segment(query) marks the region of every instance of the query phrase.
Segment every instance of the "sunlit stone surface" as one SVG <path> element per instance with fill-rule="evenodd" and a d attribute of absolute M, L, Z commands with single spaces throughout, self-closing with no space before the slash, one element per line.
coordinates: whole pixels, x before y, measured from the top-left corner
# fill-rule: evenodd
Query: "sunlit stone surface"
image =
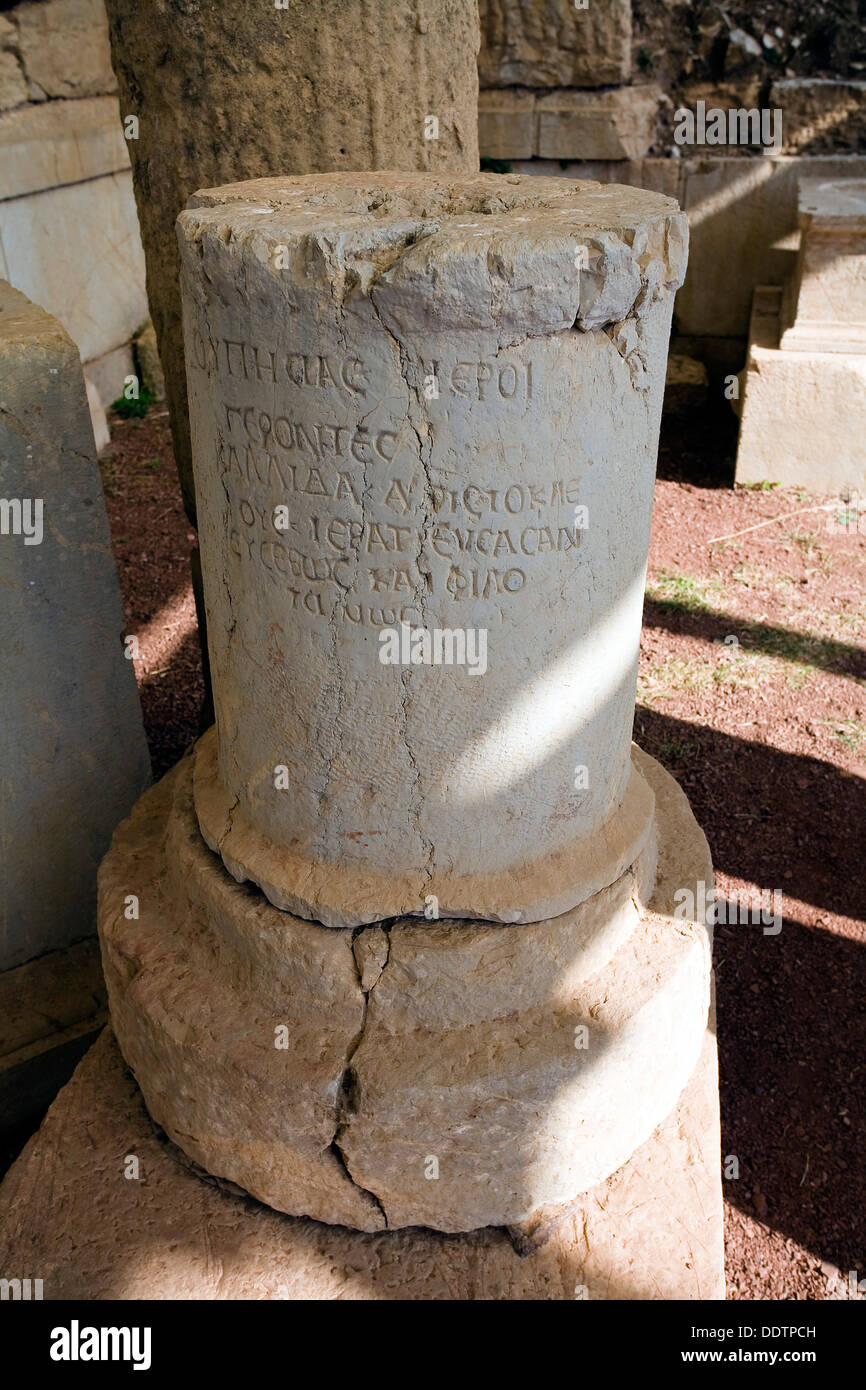
<path fill-rule="evenodd" d="M 677 890 L 713 880 L 707 845 L 679 788 L 655 762 L 636 749 L 635 760 L 656 794 L 660 858 L 645 856 L 613 884 L 558 918 L 522 925 L 402 919 L 357 930 L 327 928 L 274 908 L 259 892 L 235 883 L 196 833 L 191 793 L 191 759 L 187 758 L 145 798 L 120 830 L 100 875 L 101 932 L 113 1027 L 154 1119 L 197 1162 L 284 1212 L 371 1231 L 419 1225 L 450 1232 L 533 1222 L 543 1210 L 557 1209 L 617 1170 L 668 1114 L 696 1065 L 709 1007 L 709 935 L 702 924 L 674 917 Z M 132 892 L 142 905 L 138 920 L 127 917 L 124 902 Z"/>
<path fill-rule="evenodd" d="M 378 175 L 269 179 L 200 193 L 179 220 L 193 452 L 217 724 L 196 759 L 196 804 L 203 835 L 236 877 L 254 879 L 277 906 L 330 925 L 356 925 L 435 906 L 440 915 L 527 922 L 562 913 L 610 883 L 636 859 L 651 835 L 652 797 L 628 758 L 660 408 L 673 293 L 684 273 L 687 227 L 673 200 L 636 189 L 552 179 Z M 466 644 L 466 664 L 412 664 L 411 633 L 449 635 Z M 382 632 L 402 632 L 405 644 L 400 664 L 382 664 Z"/>
<path fill-rule="evenodd" d="M 179 221 L 192 436 L 217 724 L 119 829 L 100 874 L 100 929 L 114 1030 L 153 1118 L 194 1161 L 281 1211 L 370 1234 L 420 1227 L 455 1234 L 510 1226 L 518 1243 L 549 1234 L 574 1200 L 614 1177 L 674 1110 L 704 1045 L 710 997 L 709 931 L 676 909 L 713 878 L 706 842 L 675 782 L 630 741 L 658 424 L 673 290 L 684 272 L 685 225 L 672 201 L 637 190 L 545 179 L 405 177 L 393 174 L 268 180 L 198 194 Z M 433 659 L 442 633 L 466 643 L 457 662 Z M 711 1159 L 700 1158 L 699 1190 L 718 1192 Z M 717 1153 L 714 1105 L 698 1149 Z"/>

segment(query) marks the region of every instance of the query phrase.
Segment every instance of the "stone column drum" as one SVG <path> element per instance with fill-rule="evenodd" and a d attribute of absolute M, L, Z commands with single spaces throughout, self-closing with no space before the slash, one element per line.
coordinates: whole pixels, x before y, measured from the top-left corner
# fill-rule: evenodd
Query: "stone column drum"
<path fill-rule="evenodd" d="M 119 85 L 121 118 L 138 117 L 139 127 L 128 144 L 146 264 L 148 297 L 163 367 L 175 453 L 187 515 L 195 522 L 195 502 L 187 410 L 175 221 L 191 194 L 203 185 L 290 171 L 303 174 L 336 170 L 383 169 L 472 171 L 478 168 L 477 114 L 479 23 L 476 4 L 461 0 L 275 0 L 228 6 L 221 0 L 150 0 L 106 0 L 113 62 Z"/>
<path fill-rule="evenodd" d="M 695 1067 L 706 1034 L 710 973 L 708 930 L 676 911 L 681 889 L 712 881 L 707 845 L 678 787 L 630 738 L 656 446 L 672 298 L 685 268 L 686 226 L 673 201 L 641 190 L 544 178 L 329 175 L 257 181 L 199 193 L 179 221 L 190 407 L 217 725 L 120 827 L 100 874 L 100 928 L 114 1030 L 154 1118 L 193 1159 L 282 1211 L 369 1232 L 421 1225 L 453 1233 L 494 1226 L 536 1227 L 624 1164 L 672 1110 Z M 436 632 L 467 640 L 464 662 L 434 662 Z"/>
<path fill-rule="evenodd" d="M 659 413 L 673 292 L 683 274 L 686 222 L 671 201 L 640 190 L 548 179 L 337 176 L 258 181 L 198 195 L 179 221 L 190 402 L 216 724 L 196 759 L 196 802 L 202 833 L 237 879 L 253 879 L 275 905 L 329 925 L 356 925 L 436 907 L 439 915 L 519 922 L 559 915 L 615 880 L 652 841 L 652 797 L 629 756 Z M 416 629 L 449 634 L 487 651 L 472 664 L 414 664 L 406 659 Z M 382 664 L 382 629 L 401 635 L 404 664 Z"/>

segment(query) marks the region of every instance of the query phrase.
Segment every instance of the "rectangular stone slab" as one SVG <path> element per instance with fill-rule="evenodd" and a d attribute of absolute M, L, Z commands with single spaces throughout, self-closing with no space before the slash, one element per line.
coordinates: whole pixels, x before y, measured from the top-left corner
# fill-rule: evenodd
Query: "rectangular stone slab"
<path fill-rule="evenodd" d="M 478 63 L 481 86 L 494 88 L 521 85 L 543 88 L 560 87 L 599 87 L 628 81 L 630 73 L 632 22 L 631 0 L 583 0 L 580 6 L 573 0 L 480 0 L 481 42 Z"/>
<path fill-rule="evenodd" d="M 5 735 L 0 753 L 0 781 L 3 791 L 0 825 L 0 879 L 5 885 L 0 912 L 0 968 L 10 968 L 90 934 L 95 929 L 96 870 L 113 831 L 151 779 L 132 662 L 124 659 L 125 625 L 78 350 L 59 322 L 0 280 L 0 496 L 10 509 L 0 520 L 0 705 Z M 41 541 L 35 528 L 41 502 Z"/>
<path fill-rule="evenodd" d="M 782 331 L 778 347 L 785 351 L 866 353 L 866 178 L 825 180 L 814 178 L 799 181 L 798 218 L 800 229 L 800 245 L 795 272 L 787 284 L 782 307 Z"/>
<path fill-rule="evenodd" d="M 736 481 L 743 484 L 769 480 L 788 486 L 802 486 L 820 494 L 840 493 L 846 489 L 862 490 L 866 484 L 866 457 L 862 446 L 866 428 L 866 353 L 791 351 L 779 348 L 782 290 L 773 286 L 755 287 L 736 468 Z"/>
<path fill-rule="evenodd" d="M 672 1114 L 613 1176 L 586 1194 L 567 1214 L 529 1233 L 490 1228 L 459 1236 L 445 1236 L 419 1228 L 370 1235 L 279 1214 L 194 1169 L 151 1123 L 134 1082 L 126 1071 L 110 1030 L 106 1030 L 58 1097 L 45 1121 L 0 1186 L 0 1265 L 10 1276 L 39 1270 L 46 1299 L 321 1300 L 687 1300 L 724 1298 L 723 1232 L 715 1037 L 709 1030 L 699 1064 Z M 138 1179 L 123 1176 L 131 1154 L 139 1160 Z"/>

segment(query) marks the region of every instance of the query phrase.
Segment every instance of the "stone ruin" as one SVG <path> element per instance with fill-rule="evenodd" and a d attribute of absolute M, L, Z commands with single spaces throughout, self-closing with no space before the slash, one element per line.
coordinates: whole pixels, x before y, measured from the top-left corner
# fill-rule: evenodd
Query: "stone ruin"
<path fill-rule="evenodd" d="M 746 369 L 741 374 L 744 384 L 736 475 L 737 483 L 754 483 L 766 480 L 845 495 L 863 490 L 866 478 L 862 440 L 866 431 L 866 178 L 804 178 L 798 185 L 799 242 L 794 270 L 783 287 L 759 284 L 754 293 Z"/>
<path fill-rule="evenodd" d="M 673 297 L 685 270 L 688 226 L 672 199 L 636 189 L 539 177 L 338 174 L 257 180 L 197 193 L 178 221 L 193 456 L 217 724 L 121 825 L 100 872 L 99 925 L 114 1031 L 153 1118 L 195 1163 L 280 1211 L 328 1225 L 375 1285 L 384 1240 L 403 1242 L 406 1297 L 421 1296 L 420 1253 L 435 1231 L 475 1243 L 437 1247 L 466 1298 L 495 1282 L 515 1297 L 514 1248 L 568 1249 L 573 1283 L 605 1298 L 612 1271 L 633 1281 L 685 1230 L 687 1249 L 661 1277 L 668 1297 L 717 1297 L 722 1291 L 721 1216 L 709 929 L 676 909 L 683 886 L 712 880 L 707 844 L 672 777 L 630 741 L 659 420 Z M 580 1249 L 581 1201 L 640 1191 L 609 1253 Z M 417 633 L 486 633 L 486 668 L 436 661 Z M 660 1168 L 672 1121 L 679 1138 L 676 1208 Z M 395 632 L 406 663 L 382 660 L 385 640 Z M 313 1269 L 292 1296 L 317 1296 Z M 581 1296 L 540 1286 L 523 1296 Z"/>

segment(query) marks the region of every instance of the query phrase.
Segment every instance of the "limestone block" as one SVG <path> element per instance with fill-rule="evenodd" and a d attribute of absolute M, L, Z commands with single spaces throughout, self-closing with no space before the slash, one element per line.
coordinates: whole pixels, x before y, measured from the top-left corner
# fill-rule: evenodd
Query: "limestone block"
<path fill-rule="evenodd" d="M 658 427 L 673 288 L 682 281 L 686 223 L 671 200 L 633 189 L 485 174 L 457 181 L 391 174 L 260 181 L 200 193 L 179 220 L 202 560 L 218 739 L 200 746 L 195 800 L 203 833 L 236 877 L 256 880 L 277 906 L 336 926 L 422 912 L 434 895 L 441 915 L 524 921 L 560 914 L 613 881 L 635 860 L 649 834 L 653 801 L 628 759 Z M 473 675 L 468 665 L 388 665 L 379 660 L 381 627 L 403 623 L 431 631 L 480 630 L 490 633 L 486 673 Z M 275 530 L 275 508 L 286 505 L 288 531 Z M 575 790 L 575 765 L 587 767 L 588 787 Z"/>
<path fill-rule="evenodd" d="M 572 0 L 480 0 L 481 32 L 479 71 L 482 87 L 506 87 L 518 84 L 533 87 L 597 87 L 629 81 L 631 59 L 631 0 L 607 0 L 600 4 L 593 0 L 580 9 Z"/>
<path fill-rule="evenodd" d="M 664 409 L 666 413 L 683 414 L 701 407 L 706 401 L 708 390 L 708 374 L 704 363 L 690 356 L 678 353 L 671 353 L 668 358 L 665 388 Z"/>
<path fill-rule="evenodd" d="M 866 178 L 842 180 L 803 179 L 799 187 L 798 220 L 800 228 L 800 246 L 795 273 L 787 284 L 782 306 L 782 331 L 779 346 L 785 350 L 848 352 L 866 351 Z"/>
<path fill-rule="evenodd" d="M 28 100 L 27 85 L 18 52 L 16 25 L 0 13 L 0 111 L 4 111 Z"/>
<path fill-rule="evenodd" d="M 488 89 L 479 94 L 479 146 L 482 156 L 513 160 L 531 159 L 535 155 L 549 160 L 616 161 L 609 182 L 631 182 L 622 176 L 622 161 L 641 161 L 656 138 L 660 91 L 655 84 L 598 91 L 559 90 L 548 94 L 509 89 Z M 596 177 L 581 169 L 581 176 Z M 635 177 L 636 186 L 645 186 Z M 544 169 L 541 173 L 560 172 Z"/>
<path fill-rule="evenodd" d="M 144 264 L 129 171 L 0 202 L 0 245 L 7 278 L 18 288 L 58 318 L 77 345 L 83 362 L 92 360 L 129 341 L 148 312 L 144 281 Z"/>
<path fill-rule="evenodd" d="M 658 804 L 658 868 L 653 846 L 615 883 L 560 918 L 528 925 L 421 923 L 406 919 L 361 930 L 329 929 L 274 909 L 261 895 L 234 884 L 194 830 L 189 757 L 141 801 L 117 835 L 100 871 L 100 929 L 113 1026 L 153 1117 L 194 1160 L 282 1211 L 367 1230 L 422 1225 L 453 1232 L 494 1224 L 531 1223 L 607 1176 L 643 1142 L 674 1105 L 697 1060 L 710 1001 L 708 937 L 704 926 L 672 918 L 676 888 L 712 881 L 707 846 L 678 787 L 659 766 L 636 749 L 635 756 Z M 123 907 L 129 892 L 141 903 L 139 920 L 128 920 Z M 429 1179 L 429 1160 L 438 1163 L 439 1179 Z"/>
<path fill-rule="evenodd" d="M 678 296 L 676 310 L 680 331 L 685 335 L 745 338 L 748 334 L 753 290 L 756 284 L 782 284 L 793 268 L 797 222 L 798 184 L 803 178 L 858 179 L 866 177 L 866 158 L 849 156 L 832 157 L 814 156 L 748 159 L 722 156 L 666 162 L 682 164 L 682 202 L 690 223 L 689 273 Z"/>
<path fill-rule="evenodd" d="M 129 343 L 106 353 L 84 364 L 84 376 L 95 441 L 98 455 L 110 444 L 111 437 L 108 422 L 108 410 L 114 401 L 122 395 L 127 378 L 137 373 Z"/>
<path fill-rule="evenodd" d="M 475 171 L 478 167 L 477 122 L 477 6 L 456 0 L 309 0 L 282 10 L 270 3 L 227 6 L 223 0 L 159 0 L 145 6 L 137 0 L 108 0 L 107 8 L 123 113 L 140 117 L 140 138 L 130 144 L 142 235 L 147 258 L 150 304 L 164 369 L 177 464 L 188 513 L 193 520 L 195 510 L 187 412 L 174 220 L 198 187 L 271 174 L 378 169 Z"/>
<path fill-rule="evenodd" d="M 106 406 L 96 385 L 85 377 L 86 397 L 90 414 L 95 446 L 98 456 L 110 443 L 111 437 Z"/>
<path fill-rule="evenodd" d="M 5 733 L 0 774 L 3 790 L 0 876 L 3 880 L 0 966 L 8 968 L 92 933 L 97 867 L 114 828 L 149 781 L 149 765 L 132 665 L 123 655 L 124 622 L 78 354 L 74 344 L 56 321 L 7 285 L 0 285 L 0 494 L 4 500 L 3 532 L 0 536 L 0 577 L 4 598 L 0 610 L 0 695 Z M 28 517 L 29 538 L 10 507 L 17 500 L 20 518 Z"/>
<path fill-rule="evenodd" d="M 536 94 L 527 90 L 493 89 L 479 92 L 479 153 L 483 157 L 507 160 L 518 159 L 532 159 L 537 152 L 536 112 Z"/>
<path fill-rule="evenodd" d="M 112 69 L 105 10 L 103 0 L 39 0 L 17 6 L 13 12 L 18 31 L 18 44 L 31 100 L 100 96 L 116 91 L 116 83 Z"/>
<path fill-rule="evenodd" d="M 558 91 L 539 98 L 537 105 L 538 135 L 538 156 L 551 159 L 634 160 L 644 158 L 656 137 L 656 128 L 661 92 L 654 84 L 622 87 L 602 92 Z"/>
<path fill-rule="evenodd" d="M 866 455 L 862 444 L 866 434 L 866 353 L 779 350 L 782 291 L 776 287 L 757 287 L 754 299 L 735 478 L 742 483 L 766 480 L 803 487 L 820 494 L 839 493 L 846 489 L 866 491 Z"/>
<path fill-rule="evenodd" d="M 866 81 L 845 79 L 791 78 L 774 83 L 770 91 L 768 106 L 782 109 L 783 152 L 789 154 L 816 154 L 847 149 L 855 153 L 862 152 L 866 138 Z"/>
<path fill-rule="evenodd" d="M 152 1124 L 108 1029 L 54 1104 L 43 1125 L 0 1186 L 0 1267 L 12 1272 L 40 1271 L 46 1300 L 87 1299 L 456 1301 L 597 1300 L 687 1300 L 724 1298 L 723 1218 L 715 1039 L 706 1033 L 700 1062 L 673 1112 L 616 1174 L 584 1195 L 564 1217 L 525 1242 L 496 1227 L 460 1236 L 416 1228 L 368 1234 L 287 1216 L 262 1206 L 197 1170 Z M 128 1152 L 138 1156 L 144 1181 L 125 1180 L 122 1159 Z"/>
<path fill-rule="evenodd" d="M 0 116 L 0 201 L 93 179 L 127 170 L 129 166 L 128 149 L 119 123 L 117 97 L 105 96 L 71 101 L 60 100 L 25 106 Z"/>

